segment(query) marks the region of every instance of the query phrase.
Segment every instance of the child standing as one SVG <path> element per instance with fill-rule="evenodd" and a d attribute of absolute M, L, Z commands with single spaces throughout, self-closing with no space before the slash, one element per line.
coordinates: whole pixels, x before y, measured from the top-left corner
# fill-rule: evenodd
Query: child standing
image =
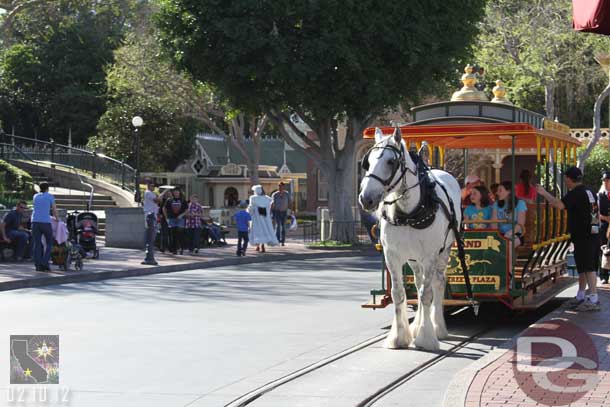
<path fill-rule="evenodd" d="M 248 205 L 245 201 L 241 201 L 239 205 L 240 210 L 234 216 L 236 222 L 238 235 L 237 256 L 245 256 L 249 240 L 249 236 L 250 222 L 252 220 L 251 216 L 246 209 Z"/>
<path fill-rule="evenodd" d="M 186 216 L 186 226 L 187 232 L 190 242 L 189 250 L 190 254 L 199 252 L 199 246 L 201 233 L 203 213 L 204 215 L 203 207 L 199 203 L 197 195 L 192 195 L 191 197 Z"/>

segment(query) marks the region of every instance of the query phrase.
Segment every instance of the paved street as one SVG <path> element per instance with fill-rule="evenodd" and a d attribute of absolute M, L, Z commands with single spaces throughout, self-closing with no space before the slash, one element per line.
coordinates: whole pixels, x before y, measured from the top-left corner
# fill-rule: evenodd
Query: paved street
<path fill-rule="evenodd" d="M 361 310 L 358 305 L 367 300 L 367 292 L 379 279 L 377 258 L 337 258 L 330 260 L 287 261 L 280 263 L 269 263 L 203 270 L 11 291 L 0 293 L 0 307 L 5 315 L 0 337 L 0 364 L 0 383 L 8 383 L 9 335 L 28 334 L 60 335 L 60 385 L 70 387 L 71 406 L 220 406 L 254 387 L 383 332 L 380 328 L 389 324 L 391 309 L 377 311 Z"/>

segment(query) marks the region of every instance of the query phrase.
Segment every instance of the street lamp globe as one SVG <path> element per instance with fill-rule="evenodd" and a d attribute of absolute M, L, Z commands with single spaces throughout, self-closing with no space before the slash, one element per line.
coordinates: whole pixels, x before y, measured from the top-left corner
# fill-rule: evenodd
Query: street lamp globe
<path fill-rule="evenodd" d="M 143 124 L 143 119 L 139 116 L 134 116 L 132 119 L 132 125 L 137 128 L 141 127 Z"/>

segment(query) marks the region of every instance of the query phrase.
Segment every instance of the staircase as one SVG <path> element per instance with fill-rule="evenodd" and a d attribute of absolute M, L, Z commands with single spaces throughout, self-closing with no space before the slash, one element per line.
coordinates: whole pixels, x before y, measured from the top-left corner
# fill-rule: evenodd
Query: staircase
<path fill-rule="evenodd" d="M 28 171 L 28 173 L 32 176 L 34 184 L 39 184 L 42 182 L 46 182 L 48 183 L 50 187 L 56 187 L 57 183 L 51 180 L 43 173 L 39 171 L 35 170 L 33 171 Z"/>
<path fill-rule="evenodd" d="M 76 191 L 76 194 L 54 194 L 56 205 L 58 209 L 64 209 L 68 212 L 76 210 L 82 212 L 86 210 L 89 198 L 89 194 L 84 192 Z M 109 196 L 94 194 L 93 203 L 90 209 L 92 211 L 98 216 L 98 227 L 99 235 L 105 235 L 105 209 L 117 207 L 113 199 Z"/>
<path fill-rule="evenodd" d="M 65 210 L 68 212 L 77 211 L 82 212 L 86 210 L 90 195 L 89 191 L 83 191 L 79 190 L 62 188 L 57 182 L 47 176 L 42 172 L 30 166 L 24 169 L 32 176 L 35 185 L 46 181 L 50 187 L 50 191 L 54 196 L 57 208 Z M 117 204 L 111 196 L 99 194 L 94 194 L 90 211 L 94 212 L 98 218 L 98 235 L 105 235 L 105 209 L 117 207 Z M 19 164 L 18 161 L 13 164 Z"/>

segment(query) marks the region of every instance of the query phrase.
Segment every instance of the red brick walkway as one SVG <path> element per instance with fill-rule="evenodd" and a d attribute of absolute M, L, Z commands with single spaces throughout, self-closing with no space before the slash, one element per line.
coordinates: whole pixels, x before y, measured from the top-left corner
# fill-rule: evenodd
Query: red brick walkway
<path fill-rule="evenodd" d="M 595 379 L 590 390 L 575 394 L 568 390 L 564 392 L 547 390 L 538 386 L 531 376 L 524 376 L 515 372 L 516 356 L 523 357 L 514 350 L 509 350 L 496 360 L 477 372 L 468 390 L 465 407 L 494 406 L 527 407 L 532 406 L 610 406 L 610 288 L 605 287 L 599 289 L 600 300 L 602 304 L 602 311 L 596 312 L 579 313 L 562 307 L 533 325 L 531 329 L 548 326 L 562 327 L 561 323 L 576 327 L 575 331 L 582 333 L 574 336 L 581 339 L 571 340 L 581 357 L 582 352 L 594 354 L 593 347 L 597 352 L 599 363 L 595 378 L 595 370 L 585 371 Z M 563 384 L 566 388 L 583 385 L 586 381 L 569 379 Z M 573 365 L 569 368 L 575 373 L 586 372 L 578 365 Z M 565 337 L 563 332 L 557 332 L 557 337 Z M 553 380 L 553 372 L 546 375 Z M 560 321 L 559 325 L 555 325 L 552 321 Z"/>

